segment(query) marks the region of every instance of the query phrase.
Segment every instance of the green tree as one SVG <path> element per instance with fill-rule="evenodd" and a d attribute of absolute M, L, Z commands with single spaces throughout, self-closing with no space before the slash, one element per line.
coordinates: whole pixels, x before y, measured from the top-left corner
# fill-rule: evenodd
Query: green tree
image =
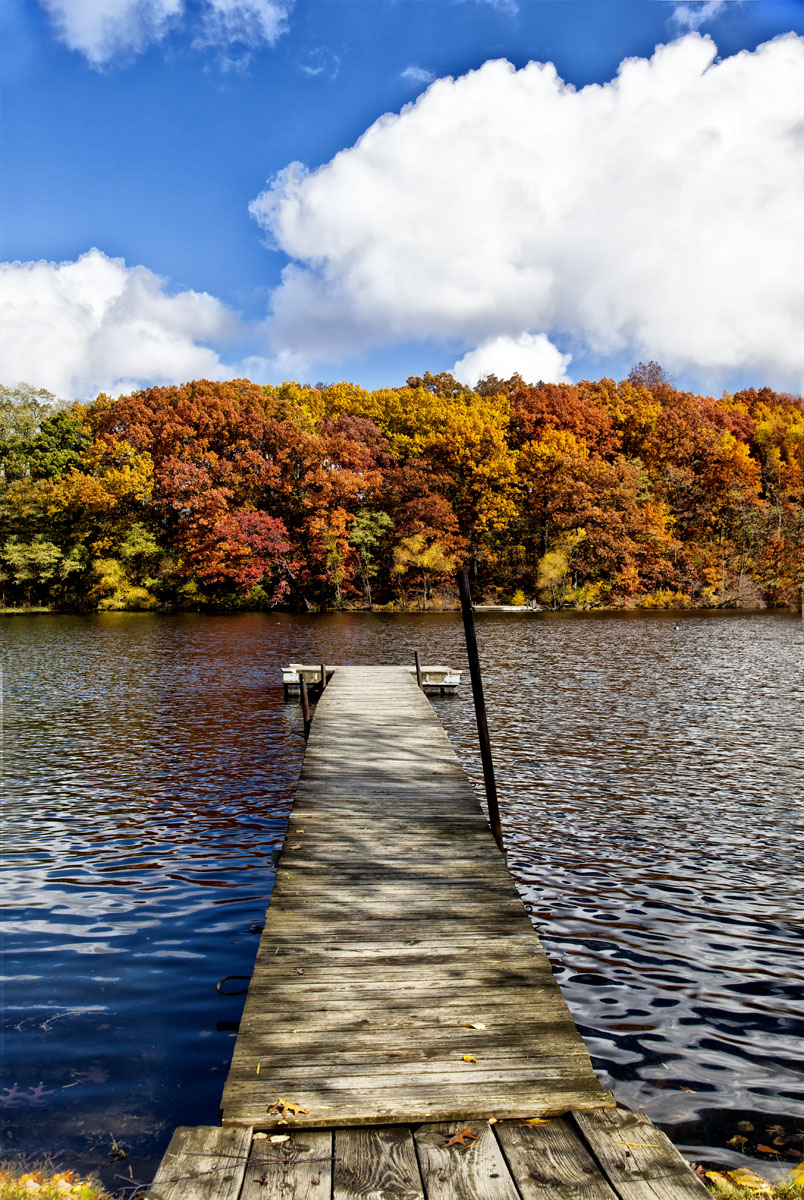
<path fill-rule="evenodd" d="M 9 570 L 4 575 L 23 596 L 26 604 L 48 603 L 50 583 L 57 575 L 63 557 L 61 548 L 40 535 L 28 542 L 24 542 L 15 537 L 8 539 L 0 552 L 0 558 Z"/>
<path fill-rule="evenodd" d="M 356 555 L 369 609 L 372 605 L 371 581 L 379 570 L 378 551 L 385 541 L 393 523 L 389 514 L 383 511 L 373 511 L 362 508 L 356 515 L 350 527 L 348 538 L 349 543 Z"/>

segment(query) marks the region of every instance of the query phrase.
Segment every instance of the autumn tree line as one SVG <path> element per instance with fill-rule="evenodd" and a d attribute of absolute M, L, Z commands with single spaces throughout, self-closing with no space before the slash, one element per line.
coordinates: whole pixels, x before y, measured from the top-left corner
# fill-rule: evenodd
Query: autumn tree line
<path fill-rule="evenodd" d="M 794 603 L 804 583 L 804 414 L 800 399 L 762 387 L 715 399 L 677 390 L 655 364 L 639 365 L 626 380 L 528 385 L 520 378 L 486 378 L 473 391 L 444 374 L 410 378 L 405 387 L 367 391 L 353 384 L 260 386 L 245 380 L 146 389 L 114 400 L 102 393 L 92 404 L 52 404 L 53 397 L 26 387 L 0 388 L 0 598 L 5 607 L 50 606 L 72 610 L 242 608 L 426 607 L 449 603 L 457 566 L 470 566 L 476 595 L 493 603 L 532 600 L 549 607 L 778 605 Z"/>

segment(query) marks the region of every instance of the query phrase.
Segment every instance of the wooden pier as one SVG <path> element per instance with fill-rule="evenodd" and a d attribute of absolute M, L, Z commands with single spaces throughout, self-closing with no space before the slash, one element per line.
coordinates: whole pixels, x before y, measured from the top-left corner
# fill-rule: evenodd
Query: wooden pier
<path fill-rule="evenodd" d="M 642 1116 L 615 1110 L 612 1095 L 602 1089 L 471 786 L 431 706 L 406 667 L 337 667 L 319 701 L 222 1101 L 221 1128 L 178 1130 L 149 1193 L 153 1200 L 250 1200 L 275 1197 L 495 1198 L 572 1196 L 578 1200 L 672 1200 L 708 1194 L 667 1140 Z"/>

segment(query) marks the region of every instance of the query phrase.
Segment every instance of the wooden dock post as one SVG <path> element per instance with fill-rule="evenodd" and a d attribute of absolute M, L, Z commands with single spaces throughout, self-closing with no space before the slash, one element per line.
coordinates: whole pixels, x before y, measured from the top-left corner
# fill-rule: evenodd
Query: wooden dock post
<path fill-rule="evenodd" d="M 475 631 L 468 572 L 464 569 L 458 573 L 458 581 L 476 717 L 489 818 L 491 827 L 500 850 L 504 852 L 504 846 L 492 757 L 491 752 L 486 710 Z"/>
<path fill-rule="evenodd" d="M 305 742 L 308 740 L 311 723 L 311 718 L 306 678 L 303 672 L 299 672 L 300 690 L 300 694 L 303 712 L 304 728 L 304 738 Z"/>
<path fill-rule="evenodd" d="M 417 684 L 421 690 L 423 686 L 420 658 L 418 650 L 414 650 L 414 659 L 415 663 Z"/>

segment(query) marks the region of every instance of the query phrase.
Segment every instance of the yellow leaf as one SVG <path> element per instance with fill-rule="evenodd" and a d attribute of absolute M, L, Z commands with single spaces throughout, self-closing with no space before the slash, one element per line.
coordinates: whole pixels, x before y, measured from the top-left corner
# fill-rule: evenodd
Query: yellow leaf
<path fill-rule="evenodd" d="M 766 1180 L 752 1170 L 741 1168 L 727 1172 L 728 1178 L 739 1186 L 749 1188 L 756 1192 L 772 1194 L 774 1190 L 773 1186 Z"/>
<path fill-rule="evenodd" d="M 804 1185 L 804 1163 L 800 1163 L 791 1168 L 789 1174 L 795 1183 L 800 1185 Z"/>
<path fill-rule="evenodd" d="M 718 1188 L 729 1193 L 734 1193 L 734 1184 L 728 1178 L 728 1177 L 717 1171 L 705 1171 L 706 1178 L 711 1180 Z"/>
<path fill-rule="evenodd" d="M 535 1118 L 527 1119 L 524 1123 L 524 1125 L 532 1127 L 537 1126 L 546 1125 L 549 1123 L 549 1119 L 542 1118 L 538 1117 L 533 1117 Z"/>
<path fill-rule="evenodd" d="M 477 1063 L 477 1057 L 471 1054 L 467 1054 L 462 1056 L 464 1062 L 469 1063 Z"/>

